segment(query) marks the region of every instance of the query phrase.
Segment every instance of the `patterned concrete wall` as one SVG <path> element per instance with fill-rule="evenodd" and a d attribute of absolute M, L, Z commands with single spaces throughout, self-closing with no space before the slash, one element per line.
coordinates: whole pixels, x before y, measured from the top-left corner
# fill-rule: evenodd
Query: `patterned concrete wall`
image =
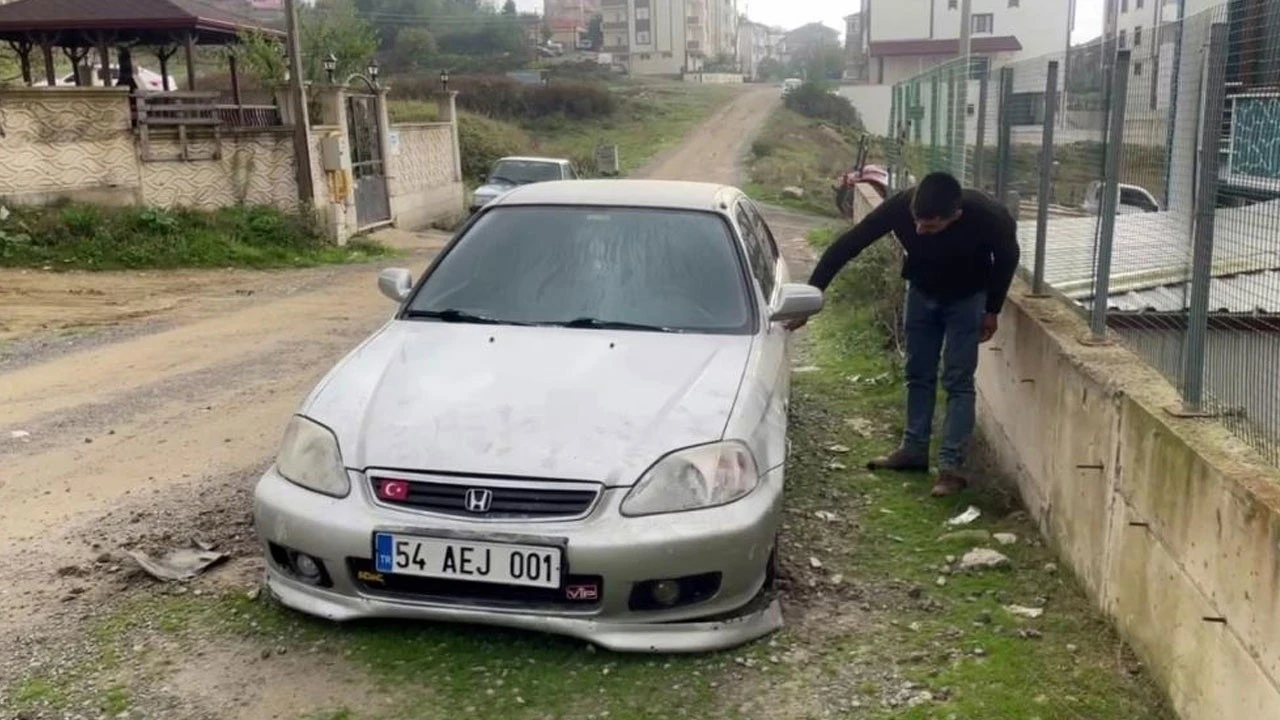
<path fill-rule="evenodd" d="M 153 132 L 150 142 L 151 161 L 140 163 L 142 194 L 145 204 L 167 207 L 184 206 L 208 210 L 237 205 L 268 205 L 287 210 L 297 208 L 297 191 L 291 130 L 222 133 L 220 158 L 214 160 L 215 142 L 210 138 L 188 144 L 189 160 L 180 160 L 180 143 L 176 137 L 157 138 Z"/>
<path fill-rule="evenodd" d="M 108 89 L 56 88 L 52 89 L 5 91 L 0 98 L 0 194 L 11 202 L 42 203 L 61 197 L 106 201 L 135 202 L 139 188 L 139 171 L 126 92 Z"/>
<path fill-rule="evenodd" d="M 461 180 L 456 173 L 455 154 L 458 150 L 455 144 L 452 123 L 423 123 L 392 126 L 388 144 L 389 154 L 387 165 L 392 214 L 397 226 L 412 228 L 425 226 L 436 220 L 461 215 L 464 203 L 464 190 Z"/>

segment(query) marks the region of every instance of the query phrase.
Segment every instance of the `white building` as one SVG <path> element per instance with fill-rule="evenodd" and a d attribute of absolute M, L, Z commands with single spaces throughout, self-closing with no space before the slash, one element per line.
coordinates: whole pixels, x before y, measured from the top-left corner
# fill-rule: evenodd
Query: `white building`
<path fill-rule="evenodd" d="M 762 62 L 771 57 L 776 58 L 775 46 L 771 41 L 771 32 L 769 27 L 749 20 L 744 17 L 738 22 L 738 59 L 741 72 L 749 80 L 760 80 L 760 66 Z"/>
<path fill-rule="evenodd" d="M 601 6 L 604 50 L 635 75 L 673 75 L 701 70 L 705 62 L 725 56 L 733 60 L 737 55 L 737 17 L 735 0 L 602 0 Z"/>
<path fill-rule="evenodd" d="M 846 40 L 846 50 L 851 66 L 865 64 L 867 84 L 893 85 L 958 56 L 960 31 L 960 0 L 859 0 L 858 19 L 846 18 L 846 27 L 855 26 L 861 36 Z M 971 0 L 971 54 L 992 68 L 1022 59 L 1062 51 L 1067 47 L 1073 23 L 1074 0 Z"/>

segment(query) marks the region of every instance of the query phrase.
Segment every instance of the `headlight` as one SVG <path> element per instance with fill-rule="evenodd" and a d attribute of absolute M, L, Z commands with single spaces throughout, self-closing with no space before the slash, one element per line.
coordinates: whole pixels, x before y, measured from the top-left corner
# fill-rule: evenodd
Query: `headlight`
<path fill-rule="evenodd" d="M 675 452 L 661 459 L 644 474 L 622 502 L 620 510 L 626 516 L 641 516 L 713 507 L 733 502 L 748 494 L 757 486 L 759 479 L 755 461 L 747 447 L 737 442 L 720 442 Z"/>
<path fill-rule="evenodd" d="M 350 492 L 350 481 L 343 465 L 336 437 L 331 431 L 315 422 L 300 416 L 294 416 L 286 429 L 276 463 L 277 471 L 286 479 L 302 487 L 334 497 L 344 497 Z"/>

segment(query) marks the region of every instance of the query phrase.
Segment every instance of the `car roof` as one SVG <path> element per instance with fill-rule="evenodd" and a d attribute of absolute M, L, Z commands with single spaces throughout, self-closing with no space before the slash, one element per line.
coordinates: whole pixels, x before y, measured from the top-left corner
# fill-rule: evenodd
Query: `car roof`
<path fill-rule="evenodd" d="M 729 204 L 741 192 L 730 186 L 712 183 L 660 180 L 613 179 L 591 179 L 541 182 L 520 186 L 497 199 L 491 206 L 566 205 L 629 207 L 643 207 L 720 212 L 727 209 Z"/>
<path fill-rule="evenodd" d="M 566 164 L 570 161 L 559 158 L 522 156 L 508 156 L 500 158 L 495 162 L 510 161 L 534 162 Z"/>

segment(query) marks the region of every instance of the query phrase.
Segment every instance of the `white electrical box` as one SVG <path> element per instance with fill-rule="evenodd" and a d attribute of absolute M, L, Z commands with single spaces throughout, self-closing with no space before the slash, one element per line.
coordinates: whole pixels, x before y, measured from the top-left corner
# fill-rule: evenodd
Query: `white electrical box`
<path fill-rule="evenodd" d="M 334 171 L 350 169 L 351 163 L 347 140 L 344 134 L 335 132 L 321 138 L 321 155 L 322 169 L 326 171 Z"/>

